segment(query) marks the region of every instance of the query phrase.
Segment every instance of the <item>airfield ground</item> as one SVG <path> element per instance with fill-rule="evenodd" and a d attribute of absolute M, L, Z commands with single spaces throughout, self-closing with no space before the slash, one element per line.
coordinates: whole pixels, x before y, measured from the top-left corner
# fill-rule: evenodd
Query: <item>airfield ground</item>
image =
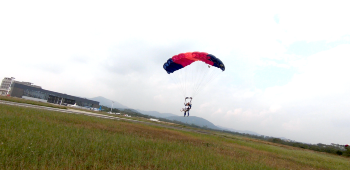
<path fill-rule="evenodd" d="M 10 104 L 0 100 L 0 169 L 350 169 L 350 159 L 345 157 L 296 148 L 214 131 L 208 131 L 176 125 L 157 123 L 133 119 L 128 120 L 121 117 L 97 114 L 93 112 L 54 108 L 51 110 L 44 107 L 33 107 Z M 59 111 L 66 110 L 66 112 Z"/>

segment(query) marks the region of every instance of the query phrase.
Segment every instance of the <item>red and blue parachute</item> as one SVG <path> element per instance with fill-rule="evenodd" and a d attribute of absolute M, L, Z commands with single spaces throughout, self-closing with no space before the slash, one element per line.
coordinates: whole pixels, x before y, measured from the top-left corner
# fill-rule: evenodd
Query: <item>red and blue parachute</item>
<path fill-rule="evenodd" d="M 204 87 L 210 82 L 214 79 L 223 71 L 225 71 L 225 67 L 222 61 L 214 56 L 214 55 L 203 52 L 188 52 L 186 53 L 181 53 L 170 58 L 165 62 L 163 66 L 164 70 L 168 73 L 175 83 L 182 88 L 183 94 L 185 97 L 190 96 L 194 97 L 198 93 L 200 89 Z"/>
<path fill-rule="evenodd" d="M 223 71 L 225 70 L 225 67 L 222 61 L 213 55 L 203 52 L 189 52 L 185 53 L 181 53 L 170 58 L 167 61 L 163 66 L 163 67 L 167 72 L 169 74 L 174 72 L 191 64 L 196 61 L 201 61 L 209 65 L 219 68 Z"/>

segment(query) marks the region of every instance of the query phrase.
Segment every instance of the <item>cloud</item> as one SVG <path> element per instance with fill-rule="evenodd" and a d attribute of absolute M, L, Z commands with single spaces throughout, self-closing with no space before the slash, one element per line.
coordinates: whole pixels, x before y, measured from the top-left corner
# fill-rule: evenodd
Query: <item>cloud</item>
<path fill-rule="evenodd" d="M 303 72 L 302 73 L 294 75 L 290 83 L 283 86 L 277 86 L 268 88 L 265 92 L 265 96 L 274 100 L 282 102 L 288 102 L 306 100 L 315 99 L 315 97 L 324 97 L 341 93 L 349 93 L 350 91 L 348 87 L 350 84 L 350 80 L 346 78 L 347 74 L 350 70 L 347 64 L 349 60 L 347 56 L 349 56 L 350 54 L 347 49 L 350 48 L 350 45 L 340 45 L 340 46 L 324 52 L 319 53 L 309 57 L 306 62 L 305 66 L 299 69 Z"/>
<path fill-rule="evenodd" d="M 133 108 L 180 114 L 179 109 L 183 107 L 183 97 L 181 92 L 164 71 L 162 65 L 169 58 L 181 52 L 194 51 L 204 51 L 215 55 L 225 63 L 226 70 L 204 88 L 193 101 L 191 115 L 203 117 L 216 124 L 242 130 L 248 130 L 271 136 L 282 136 L 301 141 L 324 142 L 343 142 L 350 140 L 346 135 L 347 123 L 350 119 L 347 115 L 350 91 L 348 75 L 350 71 L 348 65 L 350 28 L 347 20 L 350 13 L 343 1 L 328 2 L 296 1 L 291 2 L 273 1 L 242 1 L 237 2 L 219 1 L 152 1 L 109 1 L 99 2 L 76 1 L 44 2 L 36 1 L 16 3 L 8 1 L 0 4 L 0 19 L 3 25 L 0 29 L 0 54 L 7 63 L 0 66 L 0 76 L 15 76 L 16 80 L 32 82 L 46 89 L 84 97 L 103 96 Z M 321 133 L 331 137 L 325 138 L 317 136 Z"/>
<path fill-rule="evenodd" d="M 269 111 L 272 113 L 274 113 L 281 109 L 281 106 L 276 104 L 272 105 L 271 104 Z"/>
<path fill-rule="evenodd" d="M 235 109 L 233 111 L 231 110 L 227 111 L 225 115 L 227 117 L 240 115 L 242 112 L 242 108 L 239 108 Z"/>
<path fill-rule="evenodd" d="M 283 128 L 284 128 L 289 131 L 299 131 L 303 129 L 301 126 L 301 124 L 299 120 L 292 120 L 288 122 L 282 124 Z"/>
<path fill-rule="evenodd" d="M 122 75 L 136 72 L 142 74 L 140 73 L 159 71 L 163 70 L 162 66 L 168 58 L 170 58 L 174 55 L 195 47 L 188 42 L 184 43 L 177 43 L 166 45 L 151 45 L 146 42 L 136 40 L 129 42 L 127 42 L 119 45 L 111 46 L 110 53 L 103 64 L 106 69 L 111 72 Z"/>
<path fill-rule="evenodd" d="M 279 24 L 279 18 L 277 13 L 275 16 L 274 14 L 274 19 L 277 24 Z"/>

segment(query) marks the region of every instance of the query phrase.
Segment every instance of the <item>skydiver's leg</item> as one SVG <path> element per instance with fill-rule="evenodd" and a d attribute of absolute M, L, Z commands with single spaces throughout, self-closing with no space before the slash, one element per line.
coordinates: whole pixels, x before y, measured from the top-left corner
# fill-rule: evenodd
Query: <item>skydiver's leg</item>
<path fill-rule="evenodd" d="M 187 116 L 188 118 L 189 114 L 190 109 L 188 109 L 188 112 Z"/>

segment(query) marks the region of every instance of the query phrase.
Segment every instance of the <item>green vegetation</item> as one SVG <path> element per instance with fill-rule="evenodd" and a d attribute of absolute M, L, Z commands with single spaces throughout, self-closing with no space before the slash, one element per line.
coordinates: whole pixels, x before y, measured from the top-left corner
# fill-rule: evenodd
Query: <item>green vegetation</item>
<path fill-rule="evenodd" d="M 315 150 L 313 151 L 324 152 L 329 153 L 337 155 L 341 155 L 350 157 L 350 148 L 345 149 L 344 145 L 340 145 L 336 144 L 332 145 L 328 145 L 320 143 L 316 144 L 310 144 L 292 141 L 288 141 L 277 138 L 266 136 L 261 135 L 261 136 L 247 134 L 243 134 L 235 132 L 227 131 L 223 131 L 226 133 L 242 136 L 251 137 L 249 138 L 254 138 L 271 142 L 286 145 L 296 147 L 304 149 Z"/>
<path fill-rule="evenodd" d="M 48 107 L 64 109 L 67 109 L 67 107 L 62 106 L 49 103 L 47 103 L 36 101 L 28 100 L 20 98 L 13 97 L 7 96 L 0 96 L 0 100 L 15 102 L 22 103 L 30 104 L 35 105 Z"/>
<path fill-rule="evenodd" d="M 79 115 L 28 108 L 4 105 L 0 104 L 0 169 L 347 169 L 350 165 L 350 159 L 340 156 L 306 150 L 226 133 L 218 132 L 214 135 L 210 135 L 179 131 L 146 125 Z"/>

